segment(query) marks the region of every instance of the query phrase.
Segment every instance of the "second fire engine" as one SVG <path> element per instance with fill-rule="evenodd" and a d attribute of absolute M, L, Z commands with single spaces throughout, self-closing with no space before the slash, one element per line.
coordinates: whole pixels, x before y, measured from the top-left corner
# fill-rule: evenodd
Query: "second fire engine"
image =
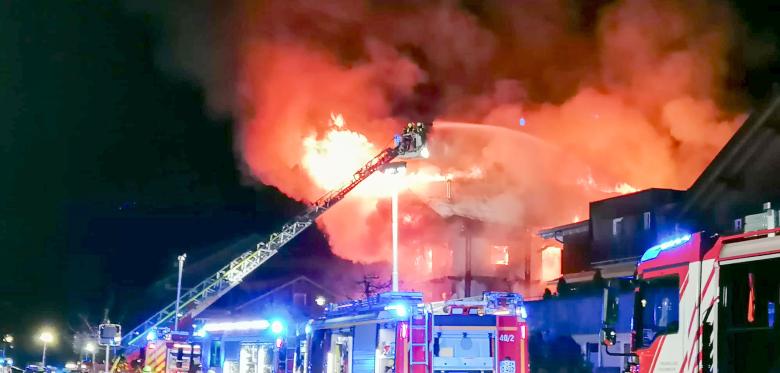
<path fill-rule="evenodd" d="M 428 304 L 422 303 L 422 293 L 384 293 L 363 301 L 334 305 L 328 308 L 325 316 L 307 327 L 307 337 L 299 347 L 302 358 L 298 359 L 298 370 L 313 373 L 391 373 L 476 372 L 529 373 L 526 317 L 522 297 L 515 293 L 487 292 L 478 297 Z"/>

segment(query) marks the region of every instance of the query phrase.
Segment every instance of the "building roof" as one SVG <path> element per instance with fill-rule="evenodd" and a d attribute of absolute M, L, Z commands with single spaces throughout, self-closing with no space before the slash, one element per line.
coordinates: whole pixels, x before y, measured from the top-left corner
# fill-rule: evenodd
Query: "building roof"
<path fill-rule="evenodd" d="M 491 224 L 494 225 L 501 225 L 509 227 L 517 226 L 519 221 L 516 214 L 497 214 L 496 211 L 502 206 L 511 205 L 511 201 L 512 197 L 508 194 L 501 194 L 497 196 L 487 197 L 483 196 L 457 199 L 451 201 L 445 198 L 428 198 L 424 199 L 427 205 L 437 214 L 445 219 L 459 217 Z"/>
<path fill-rule="evenodd" d="M 600 209 L 599 211 L 606 209 L 614 210 L 619 215 L 625 212 L 620 210 L 630 209 L 634 209 L 643 207 L 651 201 L 670 201 L 681 196 L 684 192 L 679 190 L 658 188 L 647 189 L 628 194 L 610 197 L 605 199 L 590 202 L 591 216 L 594 212 L 594 208 Z M 541 238 L 550 239 L 562 240 L 564 236 L 578 233 L 587 232 L 589 228 L 590 220 L 582 221 L 549 228 L 542 230 L 537 233 Z"/>
<path fill-rule="evenodd" d="M 322 286 L 316 282 L 305 276 L 301 275 L 270 288 L 259 295 L 235 307 L 235 310 L 239 310 L 253 305 L 272 295 L 297 283 L 302 282 L 322 291 L 326 295 L 332 298 L 339 298 L 339 296 L 334 292 Z"/>
<path fill-rule="evenodd" d="M 648 209 L 655 209 L 666 204 L 678 202 L 683 198 L 685 192 L 680 190 L 661 188 L 650 188 L 628 194 L 608 198 L 591 202 L 589 207 L 591 218 L 598 214 L 599 215 L 607 214 L 613 216 L 621 216 L 633 214 L 642 211 L 648 211 Z"/>
<path fill-rule="evenodd" d="M 734 189 L 735 185 L 753 170 L 766 166 L 759 161 L 761 153 L 771 150 L 769 145 L 776 140 L 778 131 L 780 131 L 780 93 L 775 86 L 775 91 L 770 99 L 756 111 L 752 113 L 708 166 L 695 181 L 688 190 L 685 202 L 679 210 L 680 217 L 685 217 L 694 210 L 706 211 L 721 201 L 724 194 Z"/>
<path fill-rule="evenodd" d="M 583 221 L 577 222 L 550 228 L 539 231 L 537 234 L 541 237 L 545 239 L 555 239 L 561 241 L 563 237 L 567 235 L 585 232 L 589 231 L 589 226 L 590 222 L 588 219 Z"/>
<path fill-rule="evenodd" d="M 639 257 L 631 257 L 623 259 L 606 262 L 597 262 L 592 264 L 593 270 L 584 271 L 573 273 L 568 273 L 561 275 L 568 284 L 574 284 L 588 282 L 592 281 L 597 270 L 601 270 L 601 276 L 605 279 L 625 278 L 634 276 Z M 555 285 L 559 279 L 557 278 L 552 280 L 547 281 L 547 285 Z"/>

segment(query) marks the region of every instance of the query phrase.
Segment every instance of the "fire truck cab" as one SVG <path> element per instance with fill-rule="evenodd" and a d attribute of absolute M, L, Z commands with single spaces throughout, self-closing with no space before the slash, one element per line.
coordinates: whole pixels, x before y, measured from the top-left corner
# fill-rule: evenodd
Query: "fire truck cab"
<path fill-rule="evenodd" d="M 648 249 L 642 257 L 637 268 L 635 299 L 633 307 L 632 355 L 627 372 L 780 372 L 780 331 L 776 311 L 780 297 L 780 230 L 769 224 L 752 231 L 730 236 L 712 236 L 701 233 L 687 234 Z M 603 339 L 608 346 L 615 341 L 610 341 L 611 331 L 607 322 Z M 605 313 L 616 312 L 618 307 L 607 298 Z"/>
<path fill-rule="evenodd" d="M 428 304 L 422 303 L 422 293 L 385 293 L 365 300 L 329 306 L 323 319 L 314 321 L 307 329 L 306 345 L 301 349 L 307 351 L 301 363 L 308 373 L 390 373 L 479 372 L 525 373 L 529 372 L 526 322 L 522 296 L 512 293 L 487 292 L 481 297 Z"/>

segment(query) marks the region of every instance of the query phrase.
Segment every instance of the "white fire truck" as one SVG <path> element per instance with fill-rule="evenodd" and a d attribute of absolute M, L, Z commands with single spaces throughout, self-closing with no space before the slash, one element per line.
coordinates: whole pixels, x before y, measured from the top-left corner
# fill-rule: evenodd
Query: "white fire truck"
<path fill-rule="evenodd" d="M 522 297 L 515 293 L 485 292 L 484 296 L 423 305 L 421 293 L 385 293 L 363 301 L 334 305 L 328 308 L 325 317 L 315 321 L 306 328 L 306 340 L 300 342 L 299 351 L 305 351 L 297 362 L 296 371 L 311 373 L 412 373 L 479 372 L 528 373 L 530 368 L 528 358 L 528 334 Z"/>
<path fill-rule="evenodd" d="M 702 233 L 684 235 L 651 248 L 645 252 L 637 268 L 636 289 L 633 316 L 633 342 L 627 370 L 631 372 L 780 372 L 780 334 L 776 311 L 780 297 L 780 230 L 775 227 L 775 211 L 768 210 L 763 214 L 750 216 L 745 219 L 745 233 L 729 236 L 713 236 Z M 616 341 L 610 325 L 617 312 L 617 305 L 609 294 L 605 299 L 606 319 L 603 340 L 608 347 Z"/>

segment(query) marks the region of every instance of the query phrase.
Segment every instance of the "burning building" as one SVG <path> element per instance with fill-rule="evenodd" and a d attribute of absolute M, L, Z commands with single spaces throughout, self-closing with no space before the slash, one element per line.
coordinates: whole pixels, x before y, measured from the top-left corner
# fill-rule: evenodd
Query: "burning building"
<path fill-rule="evenodd" d="M 560 276 L 560 248 L 546 244 L 521 223 L 496 213 L 483 205 L 461 200 L 456 193 L 459 183 L 449 179 L 442 183 L 441 196 L 428 195 L 425 202 L 436 215 L 440 227 L 438 241 L 433 248 L 413 250 L 414 266 L 403 273 L 403 281 L 411 286 L 424 291 L 427 297 L 436 300 L 474 296 L 488 290 L 501 291 L 518 291 L 528 296 L 540 295 L 544 288 L 544 280 L 554 279 Z M 420 245 L 414 238 L 401 236 L 408 246 Z"/>

